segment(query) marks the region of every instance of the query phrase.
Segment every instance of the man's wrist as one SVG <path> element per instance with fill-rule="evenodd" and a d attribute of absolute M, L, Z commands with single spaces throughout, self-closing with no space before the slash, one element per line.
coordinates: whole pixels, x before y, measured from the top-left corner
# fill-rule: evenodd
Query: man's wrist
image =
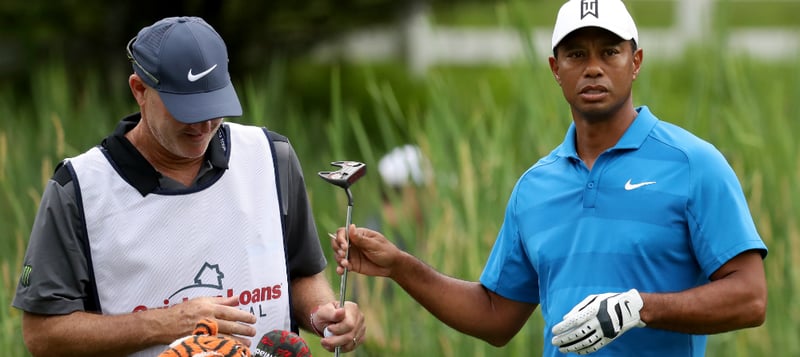
<path fill-rule="evenodd" d="M 403 279 L 407 279 L 418 276 L 417 272 L 421 272 L 425 269 L 430 267 L 420 259 L 409 253 L 398 249 L 392 262 L 383 268 L 388 270 L 387 277 L 399 283 L 403 283 Z"/>
<path fill-rule="evenodd" d="M 321 337 L 324 337 L 323 331 L 322 333 L 320 329 L 318 329 L 315 323 L 315 316 L 319 309 L 319 306 L 316 306 L 311 312 L 309 316 L 309 322 L 310 326 L 314 333 Z"/>

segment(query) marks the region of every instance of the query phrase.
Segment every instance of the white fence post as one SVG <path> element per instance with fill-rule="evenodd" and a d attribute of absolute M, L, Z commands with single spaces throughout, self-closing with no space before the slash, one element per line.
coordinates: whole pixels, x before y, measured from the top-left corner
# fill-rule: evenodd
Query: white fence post
<path fill-rule="evenodd" d="M 705 36 L 709 34 L 711 29 L 710 25 L 713 19 L 712 13 L 713 9 L 713 0 L 679 0 L 676 5 L 674 30 L 680 33 L 684 39 L 690 42 L 698 42 L 703 40 Z"/>
<path fill-rule="evenodd" d="M 407 66 L 411 73 L 418 76 L 424 75 L 431 62 L 430 54 L 428 50 L 427 45 L 433 37 L 433 31 L 430 20 L 429 15 L 430 8 L 428 2 L 424 0 L 414 0 L 408 7 L 408 12 L 402 20 L 401 27 L 401 51 Z"/>

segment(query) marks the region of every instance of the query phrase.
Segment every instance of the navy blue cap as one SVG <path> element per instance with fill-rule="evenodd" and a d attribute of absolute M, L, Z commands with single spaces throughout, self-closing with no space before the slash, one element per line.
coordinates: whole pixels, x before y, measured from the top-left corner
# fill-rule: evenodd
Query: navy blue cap
<path fill-rule="evenodd" d="M 226 46 L 220 35 L 207 23 L 199 17 L 169 17 L 161 20 L 140 30 L 138 34 L 128 45 L 128 55 L 133 63 L 133 70 L 148 85 L 157 90 L 166 108 L 176 120 L 189 124 L 225 117 L 242 116 L 242 109 L 228 72 L 228 58 Z"/>

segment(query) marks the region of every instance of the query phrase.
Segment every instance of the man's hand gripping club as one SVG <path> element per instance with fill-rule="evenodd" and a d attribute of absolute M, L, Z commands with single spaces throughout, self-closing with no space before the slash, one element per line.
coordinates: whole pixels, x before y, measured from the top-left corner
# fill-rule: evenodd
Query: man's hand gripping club
<path fill-rule="evenodd" d="M 552 344 L 558 347 L 560 352 L 565 353 L 573 352 L 581 355 L 595 352 L 610 343 L 625 332 L 634 327 L 644 327 L 645 323 L 641 321 L 639 313 L 643 306 L 643 301 L 639 293 L 635 288 L 623 293 L 610 293 L 590 295 L 577 305 L 568 313 L 564 317 L 562 321 L 554 326 L 552 330 L 553 335 Z"/>

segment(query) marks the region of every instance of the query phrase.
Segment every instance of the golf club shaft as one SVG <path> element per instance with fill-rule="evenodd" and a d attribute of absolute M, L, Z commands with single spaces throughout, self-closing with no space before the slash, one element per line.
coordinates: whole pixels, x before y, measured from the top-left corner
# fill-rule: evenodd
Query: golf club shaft
<path fill-rule="evenodd" d="M 349 259 L 350 241 L 349 228 L 351 224 L 352 214 L 352 204 L 349 204 L 347 210 L 346 222 L 345 229 L 345 233 L 347 245 L 347 249 L 345 253 L 345 259 Z M 340 289 L 339 293 L 340 301 L 340 307 L 344 307 L 346 292 L 348 272 L 348 268 L 345 268 L 341 277 L 340 284 Z M 341 346 L 337 346 L 335 349 L 335 356 L 338 357 L 340 353 Z"/>

